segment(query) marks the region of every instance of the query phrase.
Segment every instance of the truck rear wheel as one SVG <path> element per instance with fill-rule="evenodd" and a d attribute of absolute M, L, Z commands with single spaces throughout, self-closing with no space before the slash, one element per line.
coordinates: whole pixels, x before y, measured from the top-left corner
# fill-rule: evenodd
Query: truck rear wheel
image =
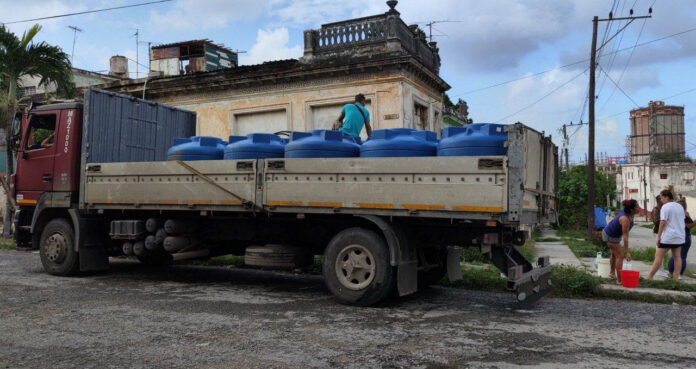
<path fill-rule="evenodd" d="M 373 305 L 388 296 L 393 290 L 395 281 L 394 268 L 390 265 L 388 249 L 384 240 L 373 231 L 361 228 L 350 228 L 339 233 L 331 240 L 324 253 L 323 273 L 326 285 L 339 302 L 346 304 L 365 306 Z"/>
<path fill-rule="evenodd" d="M 67 220 L 62 218 L 52 220 L 46 224 L 41 234 L 40 241 L 40 255 L 41 261 L 46 272 L 53 275 L 64 276 L 76 274 L 79 270 L 79 261 L 78 254 L 75 250 L 75 240 L 73 228 Z"/>

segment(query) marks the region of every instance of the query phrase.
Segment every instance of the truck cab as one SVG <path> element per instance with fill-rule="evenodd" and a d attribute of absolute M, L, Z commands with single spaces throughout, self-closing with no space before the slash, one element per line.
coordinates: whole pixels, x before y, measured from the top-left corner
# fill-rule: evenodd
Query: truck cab
<path fill-rule="evenodd" d="M 67 211 L 79 189 L 80 177 L 79 171 L 82 119 L 82 102 L 72 101 L 38 106 L 30 110 L 23 120 L 16 167 L 16 171 L 12 178 L 12 193 L 19 208 L 15 214 L 15 238 L 19 246 L 38 248 L 38 243 L 29 236 L 36 228 L 42 226 L 40 210 L 47 208 L 55 209 L 51 213 L 61 212 L 56 209 L 63 209 L 65 217 L 69 217 Z"/>

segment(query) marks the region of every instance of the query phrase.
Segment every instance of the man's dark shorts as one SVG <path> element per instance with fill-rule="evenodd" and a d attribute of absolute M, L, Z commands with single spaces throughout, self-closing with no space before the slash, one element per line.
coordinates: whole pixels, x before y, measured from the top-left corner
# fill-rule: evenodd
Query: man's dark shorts
<path fill-rule="evenodd" d="M 683 245 L 685 244 L 668 244 L 660 243 L 658 247 L 659 248 L 668 249 L 672 249 L 685 246 Z"/>

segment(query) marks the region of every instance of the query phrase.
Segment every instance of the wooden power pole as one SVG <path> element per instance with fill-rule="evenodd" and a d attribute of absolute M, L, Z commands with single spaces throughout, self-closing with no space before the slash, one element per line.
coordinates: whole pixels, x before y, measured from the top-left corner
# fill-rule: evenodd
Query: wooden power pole
<path fill-rule="evenodd" d="M 589 109 L 588 113 L 589 117 L 588 154 L 588 199 L 587 203 L 588 211 L 587 233 L 591 237 L 594 226 L 595 181 L 594 183 L 595 165 L 595 101 L 596 97 L 595 88 L 595 79 L 596 59 L 597 51 L 606 45 L 636 19 L 651 18 L 651 15 L 645 16 L 613 18 L 612 13 L 609 13 L 609 18 L 605 19 L 599 19 L 597 15 L 593 17 L 593 25 L 592 44 L 590 62 L 589 91 L 588 95 L 589 101 Z M 619 21 L 620 20 L 627 20 L 626 24 L 622 27 L 612 36 L 605 41 L 597 49 L 597 30 L 599 22 Z M 653 12 L 651 7 L 648 14 Z M 632 8 L 629 14 L 633 14 Z"/>
<path fill-rule="evenodd" d="M 596 51 L 598 20 L 598 16 L 593 16 L 593 28 L 591 49 L 589 85 L 589 114 L 588 153 L 588 215 L 587 231 L 590 237 L 594 228 L 594 213 L 595 191 L 594 181 L 595 167 L 594 156 L 595 152 L 595 83 Z"/>

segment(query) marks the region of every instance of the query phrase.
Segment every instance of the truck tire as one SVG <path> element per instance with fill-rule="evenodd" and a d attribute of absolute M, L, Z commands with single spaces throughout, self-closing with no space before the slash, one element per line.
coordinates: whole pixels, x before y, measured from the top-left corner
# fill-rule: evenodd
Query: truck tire
<path fill-rule="evenodd" d="M 73 229 L 70 223 L 66 219 L 61 218 L 54 219 L 47 223 L 41 234 L 40 241 L 40 257 L 45 271 L 50 274 L 60 276 L 75 275 L 79 270 L 79 259 L 74 244 L 75 238 Z"/>
<path fill-rule="evenodd" d="M 172 255 L 163 251 L 156 250 L 158 251 L 149 251 L 143 255 L 136 256 L 137 258 L 143 265 L 155 267 L 164 267 L 169 266 L 173 264 L 173 260 Z"/>
<path fill-rule="evenodd" d="M 324 253 L 323 270 L 325 284 L 338 301 L 345 304 L 361 306 L 370 306 L 389 296 L 395 286 L 395 269 L 390 264 L 388 248 L 384 240 L 376 232 L 362 228 L 349 228 L 338 233 L 329 243 Z"/>

